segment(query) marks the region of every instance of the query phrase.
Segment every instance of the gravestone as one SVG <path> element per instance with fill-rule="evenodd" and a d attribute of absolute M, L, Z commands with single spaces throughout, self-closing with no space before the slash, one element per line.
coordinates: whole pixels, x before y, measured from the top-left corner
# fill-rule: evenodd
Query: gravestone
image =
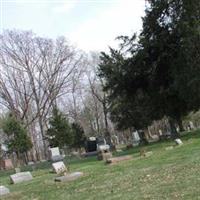
<path fill-rule="evenodd" d="M 61 174 L 67 172 L 67 169 L 65 165 L 62 161 L 58 162 L 52 164 L 53 169 L 56 174 Z"/>
<path fill-rule="evenodd" d="M 181 141 L 182 140 L 178 138 L 174 140 L 177 145 L 182 145 L 184 143 Z"/>
<path fill-rule="evenodd" d="M 140 142 L 140 140 L 141 140 L 139 135 L 137 130 L 136 132 L 135 130 L 135 133 L 134 131 L 132 135 L 133 139 L 133 146 L 138 146 Z"/>
<path fill-rule="evenodd" d="M 0 161 L 0 168 L 5 170 L 9 170 L 14 168 L 13 164 L 11 160 L 12 159 L 4 159 Z"/>
<path fill-rule="evenodd" d="M 82 172 L 75 172 L 64 176 L 58 177 L 55 178 L 55 181 L 58 182 L 67 182 L 75 180 L 80 177 L 84 175 L 83 174 Z"/>
<path fill-rule="evenodd" d="M 21 171 L 21 169 L 19 168 L 15 168 L 15 173 L 20 173 Z"/>
<path fill-rule="evenodd" d="M 22 172 L 14 174 L 10 176 L 11 182 L 12 183 L 14 184 L 23 182 L 32 180 L 33 178 L 30 172 L 29 171 L 27 172 Z"/>
<path fill-rule="evenodd" d="M 106 163 L 109 164 L 114 164 L 118 163 L 122 161 L 131 160 L 132 158 L 132 156 L 128 155 L 127 156 L 123 156 L 111 158 L 106 160 Z"/>
<path fill-rule="evenodd" d="M 10 193 L 10 191 L 7 187 L 3 186 L 0 186 L 0 197 L 6 195 Z"/>
<path fill-rule="evenodd" d="M 57 147 L 53 147 L 55 148 L 50 148 L 51 157 L 51 161 L 54 162 L 62 161 L 63 160 L 63 156 L 61 155 L 60 154 L 59 148 Z"/>

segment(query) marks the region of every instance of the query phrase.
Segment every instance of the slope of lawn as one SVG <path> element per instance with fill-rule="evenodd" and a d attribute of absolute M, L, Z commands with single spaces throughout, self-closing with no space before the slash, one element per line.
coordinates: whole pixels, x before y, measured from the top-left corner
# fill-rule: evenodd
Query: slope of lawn
<path fill-rule="evenodd" d="M 10 188 L 12 194 L 0 199 L 5 200 L 67 200 L 112 200 L 123 199 L 138 200 L 147 199 L 145 200 L 182 199 L 195 200 L 200 198 L 200 129 L 192 133 L 185 133 L 182 138 L 184 145 L 175 148 L 171 150 L 165 150 L 166 147 L 174 144 L 174 142 L 169 141 L 151 144 L 145 147 L 147 151 L 153 151 L 153 155 L 142 159 L 139 155 L 139 151 L 140 147 L 134 148 L 130 150 L 121 152 L 120 154 L 129 154 L 133 156 L 133 160 L 121 162 L 120 164 L 109 166 L 104 164 L 103 161 L 97 161 L 96 158 L 91 158 L 75 161 L 71 161 L 69 167 L 71 172 L 76 171 L 80 171 L 84 172 L 84 176 L 79 179 L 69 183 L 55 183 L 53 179 L 56 175 L 49 172 L 50 171 L 49 164 L 44 163 L 32 172 L 34 179 L 29 182 L 12 185 L 9 182 L 9 172 L 0 172 L 0 185 L 4 185 Z"/>

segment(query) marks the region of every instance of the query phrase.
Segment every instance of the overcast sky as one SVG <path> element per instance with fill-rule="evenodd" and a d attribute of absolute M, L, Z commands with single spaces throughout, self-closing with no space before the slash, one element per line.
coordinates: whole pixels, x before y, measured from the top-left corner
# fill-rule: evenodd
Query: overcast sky
<path fill-rule="evenodd" d="M 118 43 L 114 40 L 118 35 L 130 35 L 135 32 L 139 32 L 142 27 L 142 22 L 141 17 L 144 16 L 145 0 L 0 0 L 1 10 L 1 29 L 10 29 L 31 30 L 37 34 L 37 35 L 54 38 L 63 35 L 73 44 L 86 51 L 105 51 L 109 45 L 114 46 Z"/>

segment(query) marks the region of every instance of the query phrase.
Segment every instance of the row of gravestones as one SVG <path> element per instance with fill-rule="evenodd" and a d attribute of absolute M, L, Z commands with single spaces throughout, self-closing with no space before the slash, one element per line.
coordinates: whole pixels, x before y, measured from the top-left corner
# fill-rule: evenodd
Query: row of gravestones
<path fill-rule="evenodd" d="M 57 147 L 51 149 L 51 158 L 53 170 L 59 176 L 54 179 L 54 180 L 59 182 L 70 181 L 74 180 L 78 178 L 84 174 L 81 172 L 76 172 L 69 174 L 67 168 L 62 160 L 63 160 L 63 156 L 61 154 L 60 156 L 59 148 Z M 15 173 L 16 174 L 10 175 L 11 184 L 15 184 L 23 182 L 32 180 L 33 178 L 32 174 L 28 171 L 26 172 L 22 172 L 21 173 L 20 168 L 15 168 Z M 0 186 L 0 197 L 4 195 L 6 195 L 10 193 L 10 191 L 7 187 L 3 186 Z"/>
<path fill-rule="evenodd" d="M 63 161 L 54 162 L 56 160 L 57 161 L 60 155 L 59 150 L 58 148 L 52 150 L 51 160 L 53 161 L 52 165 L 53 169 L 53 170 L 57 175 L 61 175 L 63 176 L 56 177 L 54 180 L 59 182 L 70 181 L 74 180 L 82 176 L 84 174 L 81 172 L 76 172 L 69 174 L 67 173 L 68 171 Z M 33 179 L 32 175 L 29 171 L 27 172 L 20 172 L 20 170 L 19 168 L 15 168 L 15 171 L 16 173 L 10 176 L 11 182 L 13 184 L 15 184 L 20 183 L 25 181 L 29 181 Z M 109 155 L 110 156 L 106 157 L 106 162 L 109 163 L 116 163 L 121 161 L 126 160 L 132 159 L 132 156 L 124 156 L 113 158 Z M 8 188 L 4 186 L 0 186 L 0 197 L 4 195 L 9 194 L 10 192 Z M 181 140 L 180 139 L 176 139 L 175 141 L 177 145 L 181 145 L 183 144 Z M 149 152 L 145 153 L 145 157 L 146 156 L 152 155 L 153 152 Z M 166 150 L 171 149 L 171 148 L 167 147 Z M 60 158 L 59 161 L 61 158 L 60 156 Z"/>

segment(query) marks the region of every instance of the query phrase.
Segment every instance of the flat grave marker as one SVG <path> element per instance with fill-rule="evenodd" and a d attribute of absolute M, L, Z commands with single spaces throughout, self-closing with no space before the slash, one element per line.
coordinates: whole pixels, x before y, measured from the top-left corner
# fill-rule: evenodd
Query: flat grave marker
<path fill-rule="evenodd" d="M 0 186 L 0 197 L 6 195 L 10 193 L 10 191 L 7 187 L 3 186 Z"/>
<path fill-rule="evenodd" d="M 106 163 L 109 164 L 114 164 L 124 161 L 133 159 L 132 158 L 132 156 L 128 155 L 127 156 L 123 156 L 110 158 L 106 160 Z"/>
<path fill-rule="evenodd" d="M 83 174 L 82 172 L 75 172 L 64 176 L 58 177 L 55 178 L 55 181 L 58 182 L 67 182 L 75 180 L 84 175 Z"/>
<path fill-rule="evenodd" d="M 26 172 L 21 172 L 11 175 L 10 176 L 11 183 L 13 183 L 14 184 L 23 182 L 32 180 L 33 178 L 30 172 L 28 171 Z"/>

